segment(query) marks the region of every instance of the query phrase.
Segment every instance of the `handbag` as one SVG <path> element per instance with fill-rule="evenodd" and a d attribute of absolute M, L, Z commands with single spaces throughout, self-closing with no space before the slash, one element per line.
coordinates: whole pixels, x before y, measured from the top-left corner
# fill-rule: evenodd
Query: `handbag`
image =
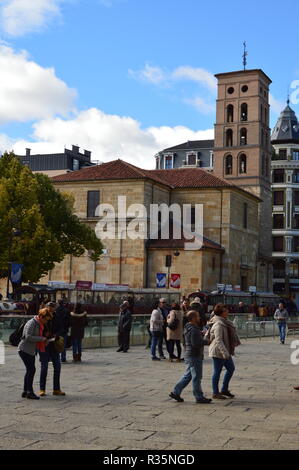
<path fill-rule="evenodd" d="M 64 338 L 60 336 L 56 339 L 55 339 L 54 343 L 54 347 L 56 352 L 61 353 L 64 351 Z"/>
<path fill-rule="evenodd" d="M 179 319 L 175 316 L 174 320 L 171 323 L 167 324 L 168 325 L 166 326 L 172 330 L 176 330 L 179 324 Z"/>

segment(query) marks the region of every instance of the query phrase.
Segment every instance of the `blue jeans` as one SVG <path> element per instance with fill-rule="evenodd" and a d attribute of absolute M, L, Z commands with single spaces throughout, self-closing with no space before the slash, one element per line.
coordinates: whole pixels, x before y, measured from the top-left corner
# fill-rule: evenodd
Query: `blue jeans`
<path fill-rule="evenodd" d="M 40 360 L 41 364 L 40 383 L 40 390 L 46 390 L 46 383 L 48 368 L 49 360 L 53 363 L 54 372 L 53 379 L 53 390 L 60 390 L 60 379 L 61 365 L 60 356 L 59 352 L 46 350 L 46 352 L 39 352 Z"/>
<path fill-rule="evenodd" d="M 203 362 L 201 359 L 194 357 L 185 357 L 185 361 L 187 368 L 185 373 L 179 381 L 174 387 L 173 394 L 180 395 L 182 391 L 190 382 L 192 378 L 193 393 L 197 401 L 198 400 L 203 398 L 203 392 L 201 386 L 202 372 L 203 366 Z"/>
<path fill-rule="evenodd" d="M 31 355 L 22 351 L 19 351 L 19 354 L 26 368 L 26 373 L 24 379 L 24 386 L 23 391 L 26 392 L 32 392 L 33 394 L 33 384 L 34 376 L 36 371 L 35 364 L 35 355 Z"/>
<path fill-rule="evenodd" d="M 156 348 L 158 344 L 159 355 L 162 356 L 163 356 L 163 350 L 162 346 L 163 340 L 163 331 L 152 331 L 151 334 L 152 339 L 151 340 L 151 353 L 152 357 L 156 357 Z"/>
<path fill-rule="evenodd" d="M 235 370 L 235 366 L 232 358 L 228 359 L 227 360 L 213 357 L 214 369 L 214 373 L 212 379 L 213 394 L 218 394 L 219 392 L 219 383 L 220 377 L 223 367 L 225 367 L 226 371 L 224 378 L 222 387 L 221 392 L 225 392 L 228 391 L 229 383 L 233 375 Z"/>
<path fill-rule="evenodd" d="M 287 326 L 286 322 L 279 322 L 278 324 L 280 336 L 280 341 L 283 342 L 285 341 L 286 331 L 286 324 Z"/>
<path fill-rule="evenodd" d="M 72 346 L 73 354 L 82 354 L 82 339 L 77 339 L 73 338 L 72 341 Z"/>

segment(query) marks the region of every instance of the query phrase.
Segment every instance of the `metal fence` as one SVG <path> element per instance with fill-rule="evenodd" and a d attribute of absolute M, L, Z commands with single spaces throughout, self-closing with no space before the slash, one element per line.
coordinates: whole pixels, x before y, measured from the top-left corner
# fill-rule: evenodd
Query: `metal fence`
<path fill-rule="evenodd" d="M 88 325 L 85 330 L 85 336 L 83 343 L 83 348 L 95 348 L 116 347 L 118 344 L 117 332 L 118 316 L 95 315 L 88 317 Z M 262 318 L 258 319 L 252 314 L 239 314 L 237 315 L 230 315 L 229 318 L 235 325 L 240 338 L 252 338 L 275 337 L 279 335 L 279 331 L 276 321 L 273 321 L 273 317 Z M 141 315 L 139 316 L 133 316 L 133 320 L 131 334 L 131 345 L 147 345 L 149 338 L 148 328 L 150 315 Z M 9 343 L 9 336 L 21 323 L 24 319 L 28 320 L 30 317 L 18 316 L 6 316 L 0 316 L 0 340 L 7 344 Z"/>

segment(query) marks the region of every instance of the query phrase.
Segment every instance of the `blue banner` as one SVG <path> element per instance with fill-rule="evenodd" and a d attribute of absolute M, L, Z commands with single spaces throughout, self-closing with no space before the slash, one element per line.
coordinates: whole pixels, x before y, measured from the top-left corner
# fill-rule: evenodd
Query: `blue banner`
<path fill-rule="evenodd" d="M 23 264 L 12 263 L 11 266 L 11 274 L 10 278 L 12 283 L 15 284 L 20 284 L 22 281 L 22 276 Z"/>
<path fill-rule="evenodd" d="M 156 287 L 159 288 L 165 288 L 166 286 L 166 274 L 164 273 L 157 273 L 156 276 Z"/>

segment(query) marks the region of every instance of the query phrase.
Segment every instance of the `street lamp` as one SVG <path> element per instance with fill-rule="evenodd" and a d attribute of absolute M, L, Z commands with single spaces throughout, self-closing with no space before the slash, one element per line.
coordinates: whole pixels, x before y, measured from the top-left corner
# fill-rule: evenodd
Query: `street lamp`
<path fill-rule="evenodd" d="M 9 287 L 9 283 L 11 275 L 11 268 L 12 262 L 10 261 L 11 255 L 12 246 L 14 237 L 21 236 L 21 231 L 17 229 L 13 226 L 15 221 L 17 220 L 15 216 L 10 219 L 10 235 L 8 243 L 8 268 L 7 283 L 6 296 L 8 300 L 10 298 Z"/>

